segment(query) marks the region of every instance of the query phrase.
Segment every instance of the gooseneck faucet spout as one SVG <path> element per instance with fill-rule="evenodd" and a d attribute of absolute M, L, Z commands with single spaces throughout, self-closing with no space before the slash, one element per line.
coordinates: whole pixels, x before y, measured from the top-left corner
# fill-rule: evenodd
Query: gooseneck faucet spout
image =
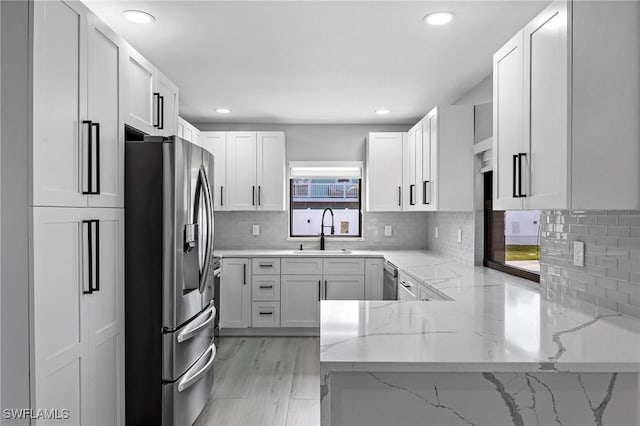
<path fill-rule="evenodd" d="M 325 250 L 325 238 L 324 229 L 330 227 L 331 229 L 331 235 L 335 235 L 334 218 L 334 214 L 332 209 L 331 208 L 327 208 L 323 211 L 321 224 L 320 241 L 320 250 Z M 328 226 L 324 224 L 325 219 L 325 215 L 327 211 L 329 211 L 331 215 L 331 224 L 332 225 Z"/>

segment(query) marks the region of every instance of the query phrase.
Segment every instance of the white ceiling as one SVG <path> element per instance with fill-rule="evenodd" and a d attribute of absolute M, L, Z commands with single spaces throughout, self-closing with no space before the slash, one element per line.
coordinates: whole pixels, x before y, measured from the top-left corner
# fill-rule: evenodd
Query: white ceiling
<path fill-rule="evenodd" d="M 193 123 L 218 122 L 274 123 L 412 123 L 436 105 L 453 102 L 491 73 L 492 54 L 545 6 L 548 1 L 325 1 L 112 1 L 88 0 L 87 5 L 180 87 L 180 115 Z M 424 26 L 422 19 L 428 12 L 448 9 L 457 15 L 452 23 L 440 27 Z M 124 9 L 140 9 L 153 14 L 157 20 L 154 24 L 138 25 L 125 20 L 121 13 Z M 386 116 L 377 116 L 373 111 L 382 107 L 390 108 L 392 112 Z M 233 113 L 224 115 L 215 113 L 215 107 L 230 107 Z"/>

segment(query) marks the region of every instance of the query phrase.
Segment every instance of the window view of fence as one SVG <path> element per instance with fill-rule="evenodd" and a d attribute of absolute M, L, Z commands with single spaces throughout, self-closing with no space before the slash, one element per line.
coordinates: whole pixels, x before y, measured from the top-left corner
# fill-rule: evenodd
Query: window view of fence
<path fill-rule="evenodd" d="M 321 231 L 322 212 L 327 208 L 331 208 L 334 214 L 335 236 L 356 237 L 361 236 L 361 180 L 352 178 L 296 178 L 291 180 L 291 209 L 290 236 L 317 236 Z M 331 215 L 327 212 L 325 219 L 325 225 L 331 225 Z M 325 229 L 325 233 L 329 234 L 329 229 Z"/>

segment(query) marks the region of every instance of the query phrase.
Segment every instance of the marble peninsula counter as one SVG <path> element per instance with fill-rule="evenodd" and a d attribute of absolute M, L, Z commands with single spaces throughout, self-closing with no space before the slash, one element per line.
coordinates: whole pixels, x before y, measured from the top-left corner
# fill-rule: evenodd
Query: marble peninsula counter
<path fill-rule="evenodd" d="M 370 301 L 322 301 L 321 308 L 320 351 L 321 375 L 321 409 L 323 425 L 530 425 L 601 425 L 632 426 L 640 424 L 639 398 L 640 356 L 640 320 L 572 299 L 550 301 L 542 297 L 536 284 L 485 268 L 464 266 L 426 252 L 389 252 L 383 255 L 404 272 L 453 300 L 421 302 Z"/>

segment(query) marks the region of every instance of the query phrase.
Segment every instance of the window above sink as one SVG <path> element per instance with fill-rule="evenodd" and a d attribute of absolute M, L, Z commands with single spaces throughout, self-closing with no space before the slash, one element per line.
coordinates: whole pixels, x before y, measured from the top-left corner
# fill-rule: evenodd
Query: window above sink
<path fill-rule="evenodd" d="M 326 237 L 349 238 L 362 238 L 362 162 L 290 162 L 289 207 L 289 238 L 318 238 L 322 229 Z M 331 234 L 332 225 L 335 233 Z M 324 214 L 324 229 L 322 219 Z"/>

